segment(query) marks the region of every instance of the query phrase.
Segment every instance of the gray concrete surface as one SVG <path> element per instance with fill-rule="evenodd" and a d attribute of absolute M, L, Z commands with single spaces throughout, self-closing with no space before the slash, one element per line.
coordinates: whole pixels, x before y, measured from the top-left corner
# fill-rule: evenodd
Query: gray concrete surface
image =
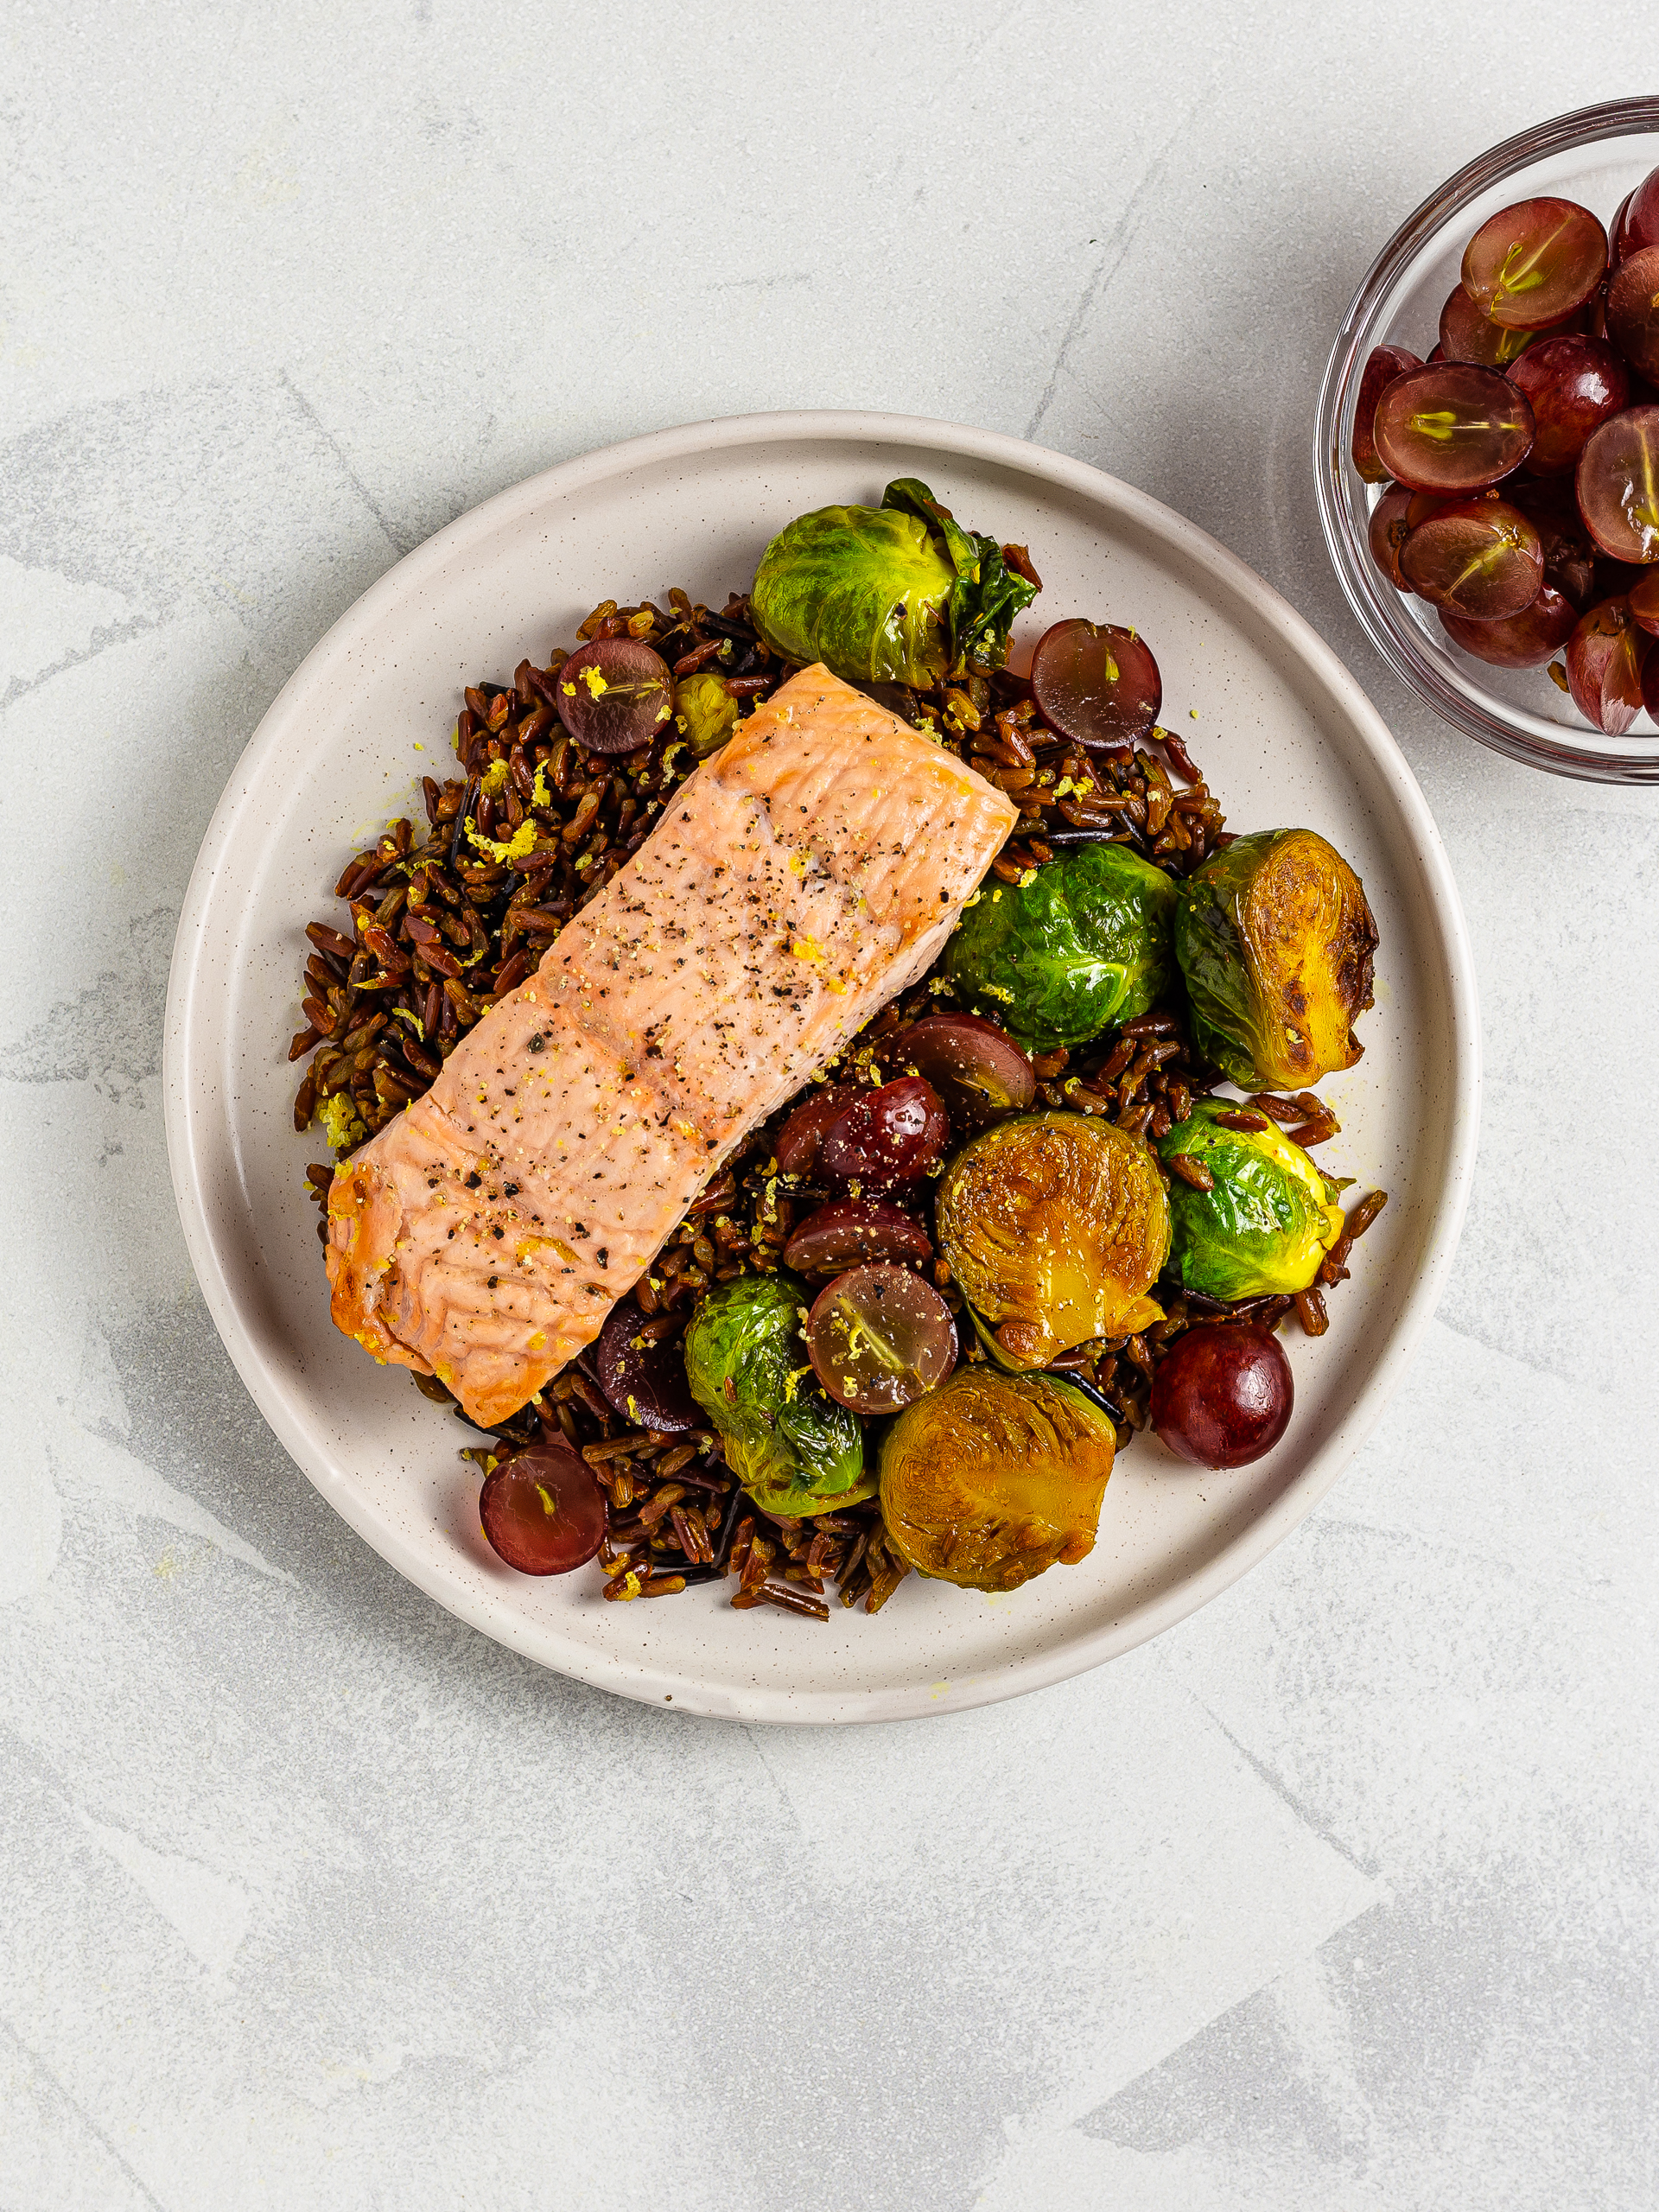
<path fill-rule="evenodd" d="M 1659 2202 L 1656 1993 L 1655 1020 L 1659 862 L 1653 797 L 1555 784 L 1480 753 L 1396 689 L 1344 613 L 1317 535 L 1306 448 L 1328 339 L 1375 247 L 1421 194 L 1471 154 L 1535 118 L 1641 87 L 1629 9 L 1147 5 L 730 7 L 10 3 L 0 16 L 0 696 L 6 842 L 0 1071 L 9 1250 L 0 1274 L 0 2208 L 8 2212 L 422 2207 L 1179 2212 L 1563 2212 Z M 1446 836 L 1478 950 L 1490 1080 L 1478 1183 L 1459 1261 L 1410 1380 L 1359 1461 L 1300 1533 L 1220 1603 L 1113 1668 L 1011 1706 L 921 1726 L 805 1735 L 675 1719 L 545 1675 L 454 1624 L 362 1548 L 284 1459 L 224 1358 L 188 1268 L 165 1173 L 156 1058 L 170 931 L 199 839 L 236 755 L 283 678 L 335 616 L 398 556 L 468 505 L 548 462 L 649 427 L 761 407 L 894 407 L 1020 432 L 1108 467 L 1191 515 L 1266 575 L 1331 638 L 1393 724 Z M 144 867 L 109 865 L 111 826 L 138 817 Z"/>

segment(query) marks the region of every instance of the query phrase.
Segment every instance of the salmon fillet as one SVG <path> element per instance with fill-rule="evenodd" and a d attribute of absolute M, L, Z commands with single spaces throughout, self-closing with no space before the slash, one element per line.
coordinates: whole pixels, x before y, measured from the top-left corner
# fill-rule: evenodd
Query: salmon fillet
<path fill-rule="evenodd" d="M 598 1333 L 613 1304 L 645 1271 L 705 1183 L 756 1127 L 933 960 L 1018 816 L 1002 791 L 819 664 L 783 684 L 675 794 L 645 844 L 550 945 L 537 973 L 499 1001 L 452 1053 L 432 1087 L 338 1169 L 330 1192 L 327 1262 L 334 1322 L 379 1359 L 438 1376 L 473 1419 L 488 1426 L 514 1413 Z"/>

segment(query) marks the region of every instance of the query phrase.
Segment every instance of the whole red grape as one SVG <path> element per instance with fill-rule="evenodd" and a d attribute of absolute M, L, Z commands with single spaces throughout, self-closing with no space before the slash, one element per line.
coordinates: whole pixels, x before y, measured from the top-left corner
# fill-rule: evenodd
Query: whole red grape
<path fill-rule="evenodd" d="M 1281 1344 L 1269 1332 L 1251 1325 L 1230 1324 L 1198 1326 L 1185 1332 L 1154 1367 L 1151 1405 L 1151 1422 L 1164 1444 L 1179 1458 L 1211 1468 L 1236 1468 L 1262 1457 L 1281 1440 L 1291 1416 L 1294 1396 L 1292 1370 Z"/>

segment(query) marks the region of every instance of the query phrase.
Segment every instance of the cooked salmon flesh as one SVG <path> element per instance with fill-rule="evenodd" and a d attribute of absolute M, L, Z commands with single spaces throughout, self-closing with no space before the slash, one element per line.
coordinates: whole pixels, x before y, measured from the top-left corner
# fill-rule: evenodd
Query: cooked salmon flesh
<path fill-rule="evenodd" d="M 612 1305 L 643 1273 L 709 1179 L 756 1127 L 933 960 L 1018 816 L 1008 798 L 956 758 L 817 664 L 791 678 L 678 790 L 645 844 L 552 942 L 537 973 L 499 1001 L 452 1053 L 433 1086 L 338 1169 L 331 1188 L 327 1262 L 334 1322 L 378 1358 L 438 1376 L 473 1419 L 488 1425 L 511 1415 L 597 1334 Z"/>

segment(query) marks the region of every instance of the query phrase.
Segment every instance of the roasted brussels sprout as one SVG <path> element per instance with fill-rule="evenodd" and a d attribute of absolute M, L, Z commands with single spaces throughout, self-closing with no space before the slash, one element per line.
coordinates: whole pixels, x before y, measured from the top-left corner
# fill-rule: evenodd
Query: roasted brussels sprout
<path fill-rule="evenodd" d="M 1084 1393 L 1046 1374 L 1012 1375 L 982 1365 L 963 1368 L 898 1416 L 886 1433 L 879 1454 L 882 1515 L 888 1541 L 918 1571 L 967 1588 L 1012 1590 L 1057 1562 L 1076 1565 L 1094 1547 L 1102 1499 L 1116 1453 L 1112 1419 Z"/>
<path fill-rule="evenodd" d="M 1129 1334 L 1162 1318 L 1162 1310 L 1147 1294 L 1170 1246 L 1169 1210 L 1161 1176 L 1147 1146 L 1100 1118 L 1050 1111 L 1007 1119 L 973 1139 L 948 1166 L 936 1199 L 938 1244 L 989 1346 L 1004 1365 L 1016 1369 L 1044 1366 L 1060 1351 L 1091 1338 Z"/>
<path fill-rule="evenodd" d="M 1039 868 L 1021 885 L 988 884 L 969 906 L 946 950 L 947 971 L 965 1004 L 999 1017 L 1020 1043 L 1040 1052 L 1077 1045 L 1148 1009 L 1168 988 L 1174 976 L 1173 933 L 1178 889 L 1173 878 L 1121 845 L 1099 843 L 1084 846 Z"/>
<path fill-rule="evenodd" d="M 676 723 L 700 760 L 719 749 L 730 735 L 739 719 L 739 704 L 718 674 L 702 671 L 682 680 L 675 688 L 673 703 Z"/>
<path fill-rule="evenodd" d="M 792 1274 L 741 1276 L 711 1291 L 685 1333 L 685 1363 L 692 1394 L 721 1435 L 728 1463 L 743 1487 L 767 1513 L 804 1517 L 871 1497 L 876 1482 L 865 1473 L 861 1426 L 854 1415 L 828 1396 L 812 1372 L 803 1338 L 803 1321 L 811 1294 Z"/>
<path fill-rule="evenodd" d="M 1292 1087 L 1354 1065 L 1363 1051 L 1351 1027 L 1355 1015 L 1371 1006 L 1376 926 L 1358 877 L 1326 840 L 1306 830 L 1281 830 L 1243 836 L 1203 864 L 1179 889 L 1174 944 L 1191 1001 L 1193 1042 L 1243 1088 Z"/>
<path fill-rule="evenodd" d="M 1342 1231 L 1344 1218 L 1334 1189 L 1306 1153 L 1270 1122 L 1259 1131 L 1227 1127 L 1220 1116 L 1239 1111 L 1234 1102 L 1210 1098 L 1195 1103 L 1189 1119 L 1171 1128 L 1157 1147 L 1166 1162 L 1179 1157 L 1199 1164 L 1212 1187 L 1200 1188 L 1177 1174 L 1168 1191 L 1173 1237 L 1166 1274 L 1185 1289 L 1224 1300 L 1297 1293 L 1312 1284 L 1325 1254 Z"/>
<path fill-rule="evenodd" d="M 765 549 L 752 588 L 750 610 L 764 642 L 787 659 L 806 664 L 820 660 L 847 681 L 930 688 L 952 671 L 1001 664 L 1011 621 L 1035 594 L 1034 583 L 1008 566 L 995 540 L 964 531 L 918 480 L 897 480 L 887 486 L 880 508 L 830 506 L 795 518 Z"/>

